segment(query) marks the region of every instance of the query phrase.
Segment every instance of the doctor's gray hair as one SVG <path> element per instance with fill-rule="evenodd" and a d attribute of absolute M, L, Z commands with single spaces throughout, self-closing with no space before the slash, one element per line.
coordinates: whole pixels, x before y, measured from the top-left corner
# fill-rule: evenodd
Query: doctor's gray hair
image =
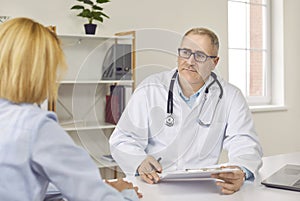
<path fill-rule="evenodd" d="M 216 53 L 217 54 L 218 54 L 219 46 L 219 40 L 216 34 L 212 31 L 206 28 L 201 27 L 199 28 L 193 28 L 187 31 L 184 35 L 185 38 L 186 36 L 191 34 L 200 35 L 206 35 L 211 39 L 211 43 L 215 49 Z"/>

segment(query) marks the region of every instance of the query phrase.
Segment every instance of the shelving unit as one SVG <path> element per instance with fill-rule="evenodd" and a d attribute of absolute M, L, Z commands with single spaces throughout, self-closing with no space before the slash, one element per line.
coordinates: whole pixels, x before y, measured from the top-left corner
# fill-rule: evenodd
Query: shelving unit
<path fill-rule="evenodd" d="M 60 86 L 58 94 L 58 99 L 56 103 L 48 103 L 50 109 L 57 113 L 60 124 L 68 133 L 72 138 L 76 144 L 84 148 L 91 156 L 99 168 L 103 178 L 114 178 L 118 177 L 117 164 L 114 162 L 110 162 L 102 159 L 101 155 L 110 154 L 108 140 L 116 125 L 105 121 L 106 96 L 110 94 L 110 85 L 120 85 L 126 87 L 127 92 L 132 92 L 135 87 L 135 32 L 127 32 L 125 33 L 119 33 L 114 36 L 108 36 L 102 37 L 90 35 L 59 35 L 66 58 L 68 69 L 60 82 Z M 108 54 L 116 44 L 121 44 L 131 48 L 131 65 L 129 74 L 119 79 L 113 79 L 116 77 L 102 79 L 105 71 L 112 61 Z M 129 97 L 132 93 L 124 94 Z"/>
<path fill-rule="evenodd" d="M 70 81 L 64 80 L 66 81 L 61 81 L 60 84 L 110 84 L 112 83 L 120 85 L 125 85 L 132 84 L 135 82 L 132 80 L 100 80 L 98 81 L 94 80 L 96 81 L 90 80 L 84 80 L 73 82 L 75 81 Z"/>

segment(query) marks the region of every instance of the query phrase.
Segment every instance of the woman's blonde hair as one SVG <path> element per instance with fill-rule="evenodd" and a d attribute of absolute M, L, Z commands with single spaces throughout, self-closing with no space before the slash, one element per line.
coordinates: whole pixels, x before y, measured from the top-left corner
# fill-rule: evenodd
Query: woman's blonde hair
<path fill-rule="evenodd" d="M 55 101 L 57 97 L 58 83 L 57 85 L 58 77 L 66 68 L 64 54 L 60 46 L 60 42 L 55 33 L 42 25 L 28 18 L 15 18 L 0 25 L 0 98 L 4 98 L 16 103 L 34 103 L 41 104 L 47 97 L 49 101 Z"/>

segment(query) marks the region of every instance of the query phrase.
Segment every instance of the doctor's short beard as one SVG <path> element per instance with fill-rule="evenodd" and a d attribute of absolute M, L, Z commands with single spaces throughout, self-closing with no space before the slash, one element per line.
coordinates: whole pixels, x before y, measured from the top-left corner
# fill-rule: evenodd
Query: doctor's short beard
<path fill-rule="evenodd" d="M 211 73 L 211 71 L 207 69 L 203 70 L 195 69 L 198 67 L 190 66 L 186 66 L 184 67 L 178 67 L 179 74 L 179 78 L 180 86 L 185 89 L 189 91 L 193 90 L 194 93 L 196 93 L 205 83 L 208 79 Z"/>

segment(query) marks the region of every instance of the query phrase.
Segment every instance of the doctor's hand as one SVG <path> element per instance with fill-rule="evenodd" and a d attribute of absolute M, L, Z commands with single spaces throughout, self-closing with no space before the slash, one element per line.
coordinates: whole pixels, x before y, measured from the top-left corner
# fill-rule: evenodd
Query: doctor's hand
<path fill-rule="evenodd" d="M 118 180 L 116 181 L 111 181 L 105 180 L 105 182 L 120 192 L 127 189 L 134 189 L 138 197 L 138 198 L 142 198 L 143 197 L 141 193 L 138 192 L 138 187 L 134 186 L 133 185 L 131 182 L 124 181 L 123 179 L 118 178 Z"/>
<path fill-rule="evenodd" d="M 160 163 L 153 157 L 151 156 L 147 156 L 138 168 L 137 170 L 139 174 L 143 180 L 150 184 L 157 183 L 160 179 L 157 173 L 157 172 L 161 173 L 162 171 L 162 167 Z"/>
<path fill-rule="evenodd" d="M 227 166 L 231 168 L 236 168 L 240 169 L 232 172 L 227 172 L 215 174 L 212 174 L 211 177 L 214 178 L 223 180 L 225 182 L 219 181 L 218 182 L 217 180 L 216 185 L 221 187 L 221 189 L 222 193 L 227 194 L 232 194 L 240 189 L 244 182 L 245 178 L 245 173 L 239 168 L 241 167 L 235 166 Z"/>

